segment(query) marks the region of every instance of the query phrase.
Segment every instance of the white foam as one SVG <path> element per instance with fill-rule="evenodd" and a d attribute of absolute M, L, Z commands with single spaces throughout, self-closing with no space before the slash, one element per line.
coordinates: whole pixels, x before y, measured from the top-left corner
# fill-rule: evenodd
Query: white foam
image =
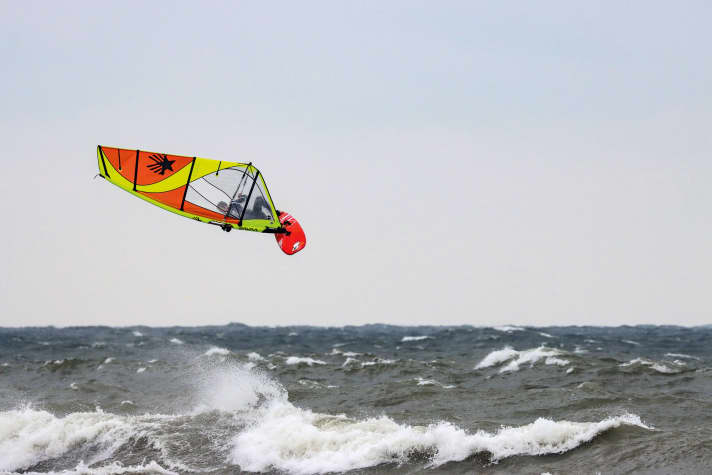
<path fill-rule="evenodd" d="M 505 325 L 503 326 L 499 326 L 493 327 L 493 329 L 498 331 L 510 333 L 516 331 L 524 331 L 525 329 L 521 327 L 515 326 Z"/>
<path fill-rule="evenodd" d="M 430 339 L 433 337 L 427 336 L 404 336 L 401 340 L 401 342 L 421 341 L 426 339 Z"/>
<path fill-rule="evenodd" d="M 258 353 L 254 352 L 250 352 L 247 356 L 250 361 L 264 361 L 265 359 Z"/>
<path fill-rule="evenodd" d="M 641 358 L 636 358 L 628 362 L 619 364 L 620 367 L 624 367 L 629 366 L 640 363 L 646 364 L 652 364 L 652 362 L 650 362 Z"/>
<path fill-rule="evenodd" d="M 108 364 L 114 361 L 116 359 L 113 357 L 108 357 L 104 360 L 103 364 Z"/>
<path fill-rule="evenodd" d="M 519 427 L 507 427 L 493 433 L 481 431 L 471 434 L 449 423 L 442 422 L 425 427 L 400 424 L 385 416 L 360 420 L 355 420 L 342 416 L 330 416 L 295 407 L 283 399 L 264 407 L 255 423 L 234 438 L 231 459 L 244 470 L 261 472 L 274 470 L 300 474 L 339 472 L 377 466 L 386 463 L 404 463 L 412 456 L 434 454 L 429 467 L 436 467 L 452 461 L 461 461 L 477 453 L 489 452 L 493 461 L 516 455 L 540 455 L 566 452 L 592 439 L 599 434 L 622 425 L 631 425 L 649 429 L 635 414 L 609 418 L 599 422 L 580 422 L 556 421 L 541 418 L 530 424 Z"/>
<path fill-rule="evenodd" d="M 701 361 L 701 358 L 689 355 L 677 353 L 666 353 L 665 356 L 673 357 L 676 358 L 691 359 L 699 361 Z"/>
<path fill-rule="evenodd" d="M 503 349 L 490 352 L 482 361 L 476 365 L 474 369 L 480 369 L 489 367 L 497 365 L 509 360 L 517 356 L 520 353 L 509 346 L 505 346 Z"/>
<path fill-rule="evenodd" d="M 663 364 L 658 363 L 654 363 L 651 367 L 653 369 L 661 373 L 668 374 L 672 374 L 677 373 L 680 371 L 668 367 Z"/>
<path fill-rule="evenodd" d="M 303 357 L 291 356 L 286 359 L 285 363 L 288 365 L 294 365 L 305 364 L 309 366 L 313 366 L 315 364 L 321 365 L 325 365 L 326 362 L 308 357 Z"/>
<path fill-rule="evenodd" d="M 633 345 L 638 346 L 640 346 L 640 343 L 637 342 L 632 340 L 621 340 L 622 342 Z"/>
<path fill-rule="evenodd" d="M 213 346 L 204 353 L 204 356 L 220 355 L 225 356 L 229 355 L 230 351 L 227 349 Z"/>
<path fill-rule="evenodd" d="M 397 361 L 396 360 L 377 358 L 376 358 L 372 361 L 368 362 L 364 362 L 363 361 L 362 366 L 368 366 L 385 365 L 389 365 L 393 364 Z"/>
<path fill-rule="evenodd" d="M 118 462 L 112 462 L 111 464 L 99 466 L 94 465 L 90 466 L 81 461 L 74 469 L 68 470 L 63 470 L 60 472 L 49 472 L 50 474 L 75 475 L 85 475 L 89 474 L 94 475 L 135 474 L 146 474 L 179 475 L 179 472 L 174 472 L 164 468 L 154 460 L 146 464 L 126 466 Z"/>
<path fill-rule="evenodd" d="M 133 331 L 132 334 L 136 337 L 141 337 L 144 335 L 139 331 Z"/>
<path fill-rule="evenodd" d="M 475 369 L 481 369 L 499 365 L 508 361 L 510 362 L 500 369 L 499 373 L 519 371 L 521 365 L 526 364 L 533 366 L 537 363 L 543 360 L 545 365 L 553 365 L 564 366 L 568 365 L 570 361 L 557 357 L 565 354 L 561 351 L 556 349 L 543 346 L 536 348 L 519 351 L 507 346 L 502 349 L 493 351 L 475 366 Z"/>
<path fill-rule="evenodd" d="M 130 423 L 124 418 L 104 413 L 100 411 L 89 413 L 73 413 L 61 418 L 56 417 L 48 412 L 24 408 L 0 413 L 0 470 L 14 471 L 23 469 L 47 459 L 55 458 L 88 440 L 101 448 L 96 456 L 88 462 L 92 463 L 103 460 L 101 454 L 107 453 L 106 458 L 127 439 L 134 431 Z"/>
<path fill-rule="evenodd" d="M 625 367 L 635 365 L 647 366 L 656 371 L 660 373 L 667 374 L 675 374 L 680 372 L 680 370 L 666 366 L 665 364 L 660 363 L 643 358 L 638 357 L 625 363 L 622 363 L 618 366 Z"/>
<path fill-rule="evenodd" d="M 168 341 L 171 343 L 176 344 L 183 344 L 185 343 L 181 340 L 177 338 L 172 338 Z"/>
<path fill-rule="evenodd" d="M 139 367 L 136 372 L 138 373 L 142 373 L 146 371 L 146 367 Z"/>
<path fill-rule="evenodd" d="M 543 332 L 538 332 L 538 334 L 547 338 L 554 338 L 554 336 L 550 334 Z"/>
<path fill-rule="evenodd" d="M 445 385 L 435 380 L 431 380 L 425 379 L 421 377 L 419 377 L 415 379 L 415 380 L 419 386 L 437 386 L 441 387 L 445 389 L 451 389 L 457 387 L 454 385 Z"/>
<path fill-rule="evenodd" d="M 347 358 L 343 364 L 342 363 L 342 367 L 346 367 L 350 365 L 352 365 L 359 364 L 360 362 L 358 359 L 350 357 L 347 357 Z"/>
<path fill-rule="evenodd" d="M 255 371 L 245 365 L 236 364 L 231 366 L 212 370 L 201 375 L 197 380 L 198 392 L 198 404 L 193 412 L 198 413 L 215 410 L 234 413 L 238 412 L 243 413 L 251 409 L 255 409 L 261 404 L 267 401 L 286 401 L 288 395 L 282 386 L 259 371 Z"/>

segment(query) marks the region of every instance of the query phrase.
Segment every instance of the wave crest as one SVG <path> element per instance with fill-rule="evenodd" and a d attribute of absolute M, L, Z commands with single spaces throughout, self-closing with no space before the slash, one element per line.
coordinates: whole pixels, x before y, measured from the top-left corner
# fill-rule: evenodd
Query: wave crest
<path fill-rule="evenodd" d="M 328 416 L 297 408 L 287 402 L 281 402 L 267 407 L 257 423 L 235 437 L 232 461 L 244 470 L 253 471 L 281 470 L 298 474 L 338 472 L 366 468 L 388 463 L 405 463 L 416 458 L 429 458 L 429 467 L 436 467 L 449 462 L 461 461 L 476 454 L 486 453 L 492 461 L 518 455 L 537 455 L 562 453 L 573 449 L 606 431 L 625 425 L 629 425 L 649 429 L 637 415 L 630 414 L 609 418 L 599 422 L 581 422 L 557 421 L 541 418 L 530 424 L 519 427 L 505 427 L 494 433 L 479 431 L 473 434 L 445 421 L 425 427 L 402 425 L 385 416 L 356 421 L 343 416 Z"/>

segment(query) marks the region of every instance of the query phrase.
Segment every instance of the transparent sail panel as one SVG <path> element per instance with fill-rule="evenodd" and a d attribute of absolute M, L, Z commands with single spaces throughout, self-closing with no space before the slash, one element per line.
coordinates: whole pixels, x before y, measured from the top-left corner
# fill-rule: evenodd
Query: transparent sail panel
<path fill-rule="evenodd" d="M 262 180 L 257 180 L 254 187 L 252 187 L 255 177 L 251 171 L 245 172 L 244 168 L 235 167 L 222 170 L 215 174 L 211 174 L 195 180 L 190 183 L 186 196 L 187 201 L 206 209 L 230 218 L 239 219 L 246 204 L 247 208 L 244 212 L 243 220 L 256 219 L 266 220 L 273 224 L 274 221 L 270 206 L 262 185 Z M 248 202 L 247 201 L 251 188 L 252 194 Z"/>

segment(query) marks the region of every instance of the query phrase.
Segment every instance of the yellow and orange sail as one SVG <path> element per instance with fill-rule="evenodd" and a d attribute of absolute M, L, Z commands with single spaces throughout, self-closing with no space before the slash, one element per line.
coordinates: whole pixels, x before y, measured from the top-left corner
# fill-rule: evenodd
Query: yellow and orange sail
<path fill-rule="evenodd" d="M 261 232 L 279 232 L 283 229 L 265 182 L 259 170 L 250 164 L 158 153 L 140 150 L 109 147 L 99 145 L 97 149 L 98 164 L 100 175 L 108 181 L 136 196 L 173 213 L 203 222 L 220 225 L 227 230 L 231 228 Z"/>

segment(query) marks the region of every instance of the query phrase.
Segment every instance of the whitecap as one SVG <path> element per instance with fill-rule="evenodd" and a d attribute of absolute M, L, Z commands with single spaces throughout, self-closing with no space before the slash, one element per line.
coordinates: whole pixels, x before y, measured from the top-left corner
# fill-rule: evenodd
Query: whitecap
<path fill-rule="evenodd" d="M 517 356 L 520 353 L 509 346 L 505 346 L 503 349 L 490 352 L 482 361 L 476 365 L 474 369 L 480 369 L 489 367 L 497 365 L 509 360 Z"/>
<path fill-rule="evenodd" d="M 656 371 L 665 374 L 672 374 L 677 373 L 680 371 L 675 369 L 667 367 L 663 364 L 657 363 L 655 363 L 651 365 L 651 368 Z"/>
<path fill-rule="evenodd" d="M 342 365 L 342 367 L 346 367 L 350 365 L 354 365 L 359 363 L 361 362 L 357 359 L 352 357 L 348 357 Z"/>
<path fill-rule="evenodd" d="M 454 385 L 446 385 L 435 380 L 431 380 L 425 379 L 421 377 L 418 377 L 414 380 L 416 381 L 418 386 L 438 386 L 444 389 L 451 389 L 457 387 Z"/>
<path fill-rule="evenodd" d="M 254 423 L 234 438 L 231 460 L 244 470 L 257 472 L 280 471 L 296 474 L 342 472 L 367 468 L 389 463 L 405 463 L 418 454 L 433 454 L 428 467 L 437 467 L 449 462 L 464 460 L 477 453 L 489 453 L 493 462 L 512 456 L 556 454 L 569 451 L 591 440 L 601 433 L 625 425 L 650 429 L 638 416 L 630 414 L 605 419 L 599 422 L 582 422 L 558 421 L 542 418 L 521 427 L 504 427 L 495 432 L 478 431 L 470 433 L 448 422 L 440 422 L 424 427 L 399 424 L 386 416 L 357 420 L 341 416 L 326 415 L 295 407 L 286 400 L 274 400 L 261 410 Z"/>
<path fill-rule="evenodd" d="M 133 331 L 132 334 L 136 337 L 140 337 L 145 336 L 139 331 Z"/>
<path fill-rule="evenodd" d="M 315 364 L 320 365 L 325 365 L 326 362 L 308 357 L 304 357 L 290 356 L 284 361 L 288 365 L 294 365 L 305 364 L 311 366 Z"/>
<path fill-rule="evenodd" d="M 250 352 L 247 356 L 250 361 L 264 361 L 265 359 L 258 353 L 254 352 Z"/>
<path fill-rule="evenodd" d="M 396 360 L 377 358 L 376 357 L 373 361 L 368 362 L 364 362 L 363 361 L 362 366 L 364 366 L 387 365 L 395 364 Z"/>
<path fill-rule="evenodd" d="M 632 340 L 620 340 L 624 343 L 631 344 L 631 345 L 640 346 L 640 343 L 637 342 Z"/>
<path fill-rule="evenodd" d="M 104 360 L 103 364 L 108 364 L 114 361 L 116 359 L 112 357 L 108 357 Z"/>
<path fill-rule="evenodd" d="M 168 341 L 171 343 L 176 344 L 183 344 L 185 343 L 181 340 L 177 338 L 172 338 Z"/>
<path fill-rule="evenodd" d="M 521 327 L 508 325 L 505 325 L 501 326 L 491 327 L 495 330 L 503 332 L 510 333 L 516 331 L 523 331 L 526 329 Z"/>
<path fill-rule="evenodd" d="M 89 441 L 109 456 L 135 432 L 133 426 L 124 418 L 99 411 L 69 414 L 63 417 L 57 417 L 48 412 L 25 408 L 15 410 L 0 412 L 0 454 L 0 471 L 16 471 L 25 469 L 42 461 L 60 457 L 65 453 Z"/>
<path fill-rule="evenodd" d="M 230 354 L 230 351 L 227 349 L 214 346 L 213 346 L 204 353 L 204 356 L 220 355 L 225 356 Z"/>
<path fill-rule="evenodd" d="M 427 336 L 404 336 L 401 340 L 401 342 L 421 341 L 426 339 L 430 339 L 433 337 Z"/>
<path fill-rule="evenodd" d="M 680 372 L 680 370 L 666 366 L 665 364 L 660 363 L 643 358 L 638 357 L 638 358 L 633 359 L 628 362 L 619 364 L 620 367 L 626 367 L 636 365 L 646 366 L 660 373 L 665 374 L 675 374 Z"/>
<path fill-rule="evenodd" d="M 543 332 L 537 332 L 538 334 L 547 338 L 554 338 L 554 336 L 550 334 Z"/>
<path fill-rule="evenodd" d="M 544 364 L 563 366 L 568 365 L 570 361 L 558 357 L 564 354 L 562 351 L 556 349 L 543 346 L 531 349 L 518 351 L 508 346 L 502 349 L 494 351 L 489 354 L 479 363 L 474 368 L 479 369 L 495 366 L 509 361 L 508 364 L 500 369 L 499 373 L 519 371 L 521 365 L 529 363 L 530 367 L 543 360 Z"/>
<path fill-rule="evenodd" d="M 200 376 L 197 381 L 198 392 L 197 396 L 198 404 L 192 412 L 197 413 L 208 412 L 216 410 L 233 413 L 240 413 L 246 417 L 251 414 L 244 411 L 254 409 L 266 402 L 276 400 L 287 400 L 287 395 L 283 387 L 277 382 L 260 372 L 251 370 L 247 365 L 235 364 L 231 366 L 214 369 Z"/>
<path fill-rule="evenodd" d="M 673 357 L 676 358 L 691 359 L 699 361 L 701 361 L 701 358 L 685 354 L 677 353 L 666 353 L 665 356 Z"/>
<path fill-rule="evenodd" d="M 145 372 L 146 371 L 146 367 L 139 367 L 136 372 L 139 373 Z"/>
<path fill-rule="evenodd" d="M 63 470 L 59 473 L 63 475 L 84 475 L 88 474 L 97 475 L 140 474 L 148 473 L 152 474 L 169 475 L 179 475 L 178 472 L 171 471 L 163 467 L 154 460 L 148 463 L 137 465 L 124 465 L 119 462 L 112 462 L 111 464 L 98 466 L 95 464 L 87 464 L 80 462 L 73 470 Z M 56 472 L 48 472 L 51 473 L 58 473 Z"/>

